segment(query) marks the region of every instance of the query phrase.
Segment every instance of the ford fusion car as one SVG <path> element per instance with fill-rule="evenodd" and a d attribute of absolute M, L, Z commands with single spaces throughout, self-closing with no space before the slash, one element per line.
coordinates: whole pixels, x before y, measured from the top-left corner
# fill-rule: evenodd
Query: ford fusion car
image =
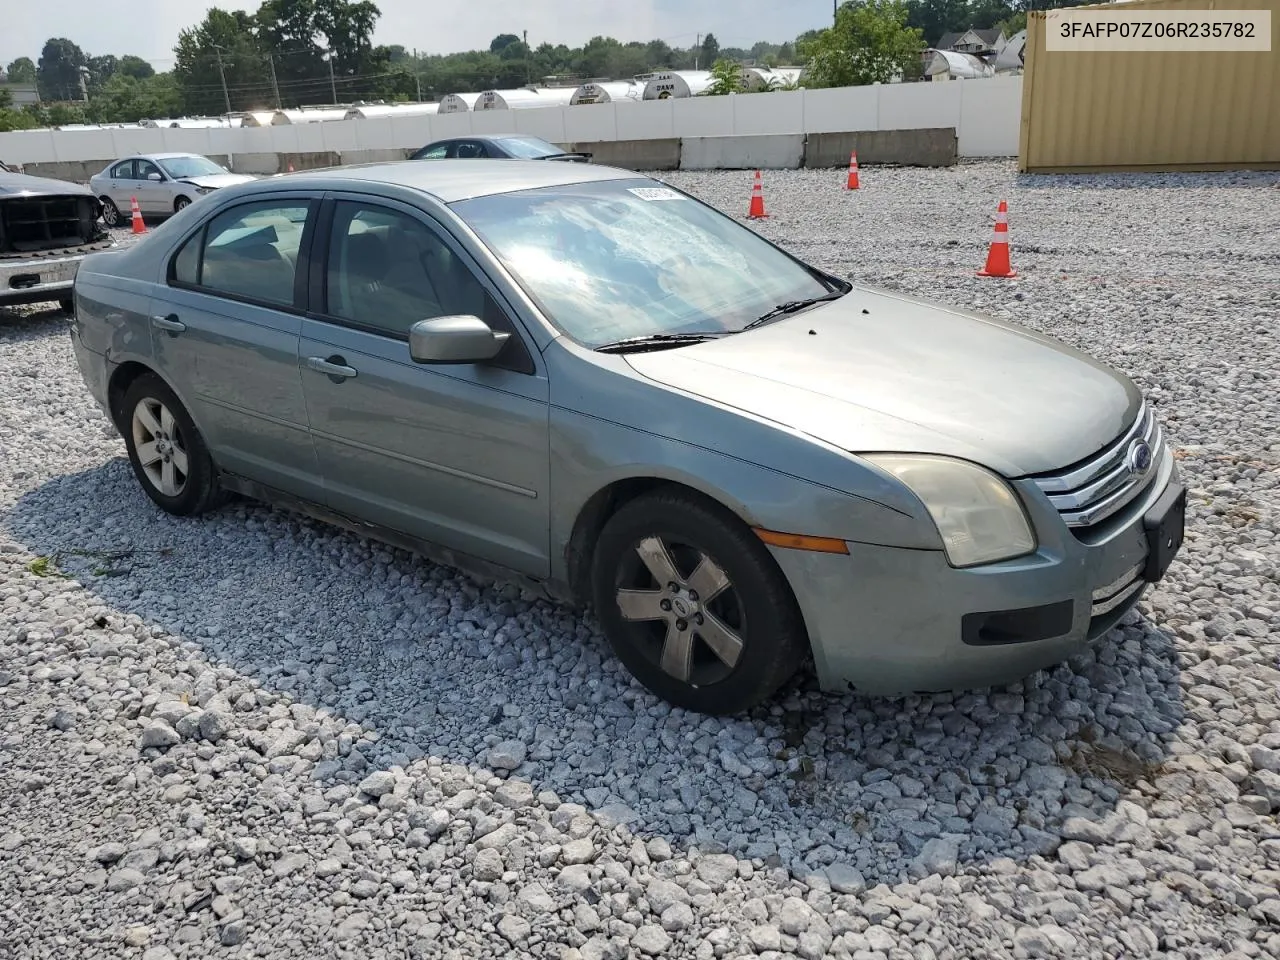
<path fill-rule="evenodd" d="M 884 694 L 963 689 L 1008 682 L 1060 662 L 1100 639 L 1167 570 L 1182 542 L 1186 496 L 1155 412 L 1128 378 L 1073 349 L 1012 323 L 845 281 L 794 257 L 740 222 L 655 179 L 599 165 L 457 159 L 328 169 L 227 188 L 176 215 L 138 246 L 89 258 L 77 278 L 73 346 L 87 387 L 122 432 L 139 485 L 163 511 L 190 517 L 234 493 L 289 507 L 467 570 L 514 579 L 544 595 L 591 605 L 616 656 L 647 689 L 682 708 L 716 714 L 740 712 L 770 697 L 810 658 L 822 689 Z"/>

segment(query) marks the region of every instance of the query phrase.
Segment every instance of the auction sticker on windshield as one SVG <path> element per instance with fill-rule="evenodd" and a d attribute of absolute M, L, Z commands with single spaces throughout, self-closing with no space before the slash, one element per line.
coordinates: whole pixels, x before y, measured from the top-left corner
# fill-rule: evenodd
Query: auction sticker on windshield
<path fill-rule="evenodd" d="M 639 187 L 637 188 L 629 188 L 629 191 L 642 199 L 649 201 L 678 200 L 682 199 L 682 195 L 676 191 L 669 188 L 657 188 Z"/>

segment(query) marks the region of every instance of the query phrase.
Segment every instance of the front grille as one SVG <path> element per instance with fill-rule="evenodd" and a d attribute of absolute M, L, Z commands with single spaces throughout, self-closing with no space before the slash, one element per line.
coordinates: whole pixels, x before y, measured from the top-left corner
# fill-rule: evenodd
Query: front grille
<path fill-rule="evenodd" d="M 105 232 L 98 223 L 97 202 L 92 196 L 62 196 L 12 197 L 0 202 L 0 254 L 8 257 L 67 253 L 105 239 Z"/>
<path fill-rule="evenodd" d="M 1163 431 L 1150 406 L 1144 400 L 1133 425 L 1123 434 L 1093 458 L 1058 473 L 1038 476 L 1031 478 L 1058 511 L 1068 527 L 1077 530 L 1098 524 L 1122 509 L 1141 493 L 1158 474 L 1164 452 Z M 1143 473 L 1136 473 L 1130 466 L 1129 459 L 1132 446 L 1140 438 L 1150 446 L 1151 460 L 1149 468 Z"/>

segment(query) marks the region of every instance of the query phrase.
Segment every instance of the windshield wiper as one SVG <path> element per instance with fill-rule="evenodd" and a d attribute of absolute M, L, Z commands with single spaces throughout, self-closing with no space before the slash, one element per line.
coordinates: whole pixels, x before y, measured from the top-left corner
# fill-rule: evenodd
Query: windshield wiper
<path fill-rule="evenodd" d="M 702 333 L 668 333 L 652 334 L 628 338 L 594 348 L 596 352 L 609 353 L 621 353 L 639 349 L 686 345 L 726 336 L 729 331 L 717 331 Z"/>
<path fill-rule="evenodd" d="M 849 290 L 837 290 L 821 296 L 797 301 L 791 301 L 778 306 L 745 325 L 742 329 L 747 330 L 755 328 L 782 316 L 794 313 L 805 308 L 821 302 L 836 300 L 845 295 Z"/>

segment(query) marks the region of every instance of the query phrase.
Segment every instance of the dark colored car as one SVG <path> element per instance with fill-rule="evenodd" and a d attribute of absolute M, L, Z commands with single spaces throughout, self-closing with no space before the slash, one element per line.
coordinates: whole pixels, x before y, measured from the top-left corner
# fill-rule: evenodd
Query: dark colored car
<path fill-rule="evenodd" d="M 512 134 L 476 135 L 438 140 L 423 147 L 408 159 L 415 160 L 450 159 L 535 159 L 564 160 L 576 162 L 590 162 L 591 153 L 568 153 L 556 145 L 537 137 Z"/>
<path fill-rule="evenodd" d="M 72 288 L 79 264 L 88 253 L 109 249 L 116 245 L 101 221 L 102 205 L 89 189 L 74 183 L 14 173 L 6 169 L 0 173 L 0 306 L 50 301 L 58 303 L 65 311 L 72 307 Z"/>

